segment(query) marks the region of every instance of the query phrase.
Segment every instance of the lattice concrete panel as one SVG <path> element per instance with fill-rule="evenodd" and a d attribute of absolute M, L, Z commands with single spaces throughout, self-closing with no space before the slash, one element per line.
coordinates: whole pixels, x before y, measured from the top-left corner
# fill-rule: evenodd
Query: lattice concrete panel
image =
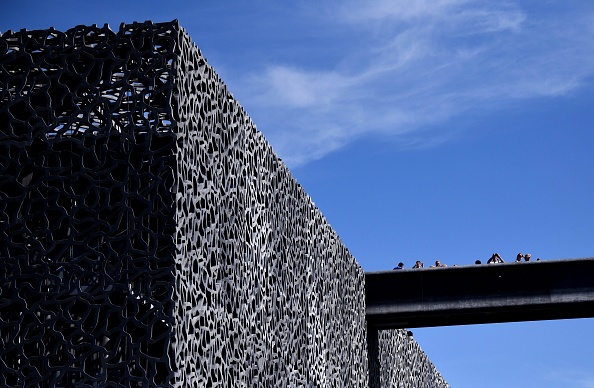
<path fill-rule="evenodd" d="M 297 386 L 360 387 L 367 386 L 363 273 L 324 218 L 267 143 L 186 34 L 182 30 L 177 88 L 179 164 L 177 205 L 178 243 L 176 281 L 176 326 L 175 359 L 185 367 L 176 371 L 177 386 L 209 386 L 217 382 L 225 386 Z"/>
<path fill-rule="evenodd" d="M 116 34 L 107 27 L 80 26 L 62 33 L 55 30 L 8 32 L 0 37 L 0 386 L 176 386 L 180 387 L 225 386 L 288 386 L 367 387 L 363 273 L 327 222 L 273 151 L 177 22 L 157 24 L 149 23 L 122 25 Z"/>
<path fill-rule="evenodd" d="M 168 359 L 174 321 L 172 302 L 175 258 L 175 198 L 173 188 L 177 162 L 175 158 L 175 136 L 172 130 L 170 101 L 173 91 L 173 64 L 176 46 L 175 25 L 123 25 L 117 34 L 106 28 L 80 26 L 64 33 L 53 30 L 6 32 L 0 42 L 0 386 L 81 386 L 102 385 L 109 381 L 112 386 L 141 386 L 165 384 L 174 377 Z"/>
<path fill-rule="evenodd" d="M 381 367 L 380 378 L 381 387 L 396 387 L 400 388 L 421 387 L 449 388 L 450 387 L 418 344 L 413 338 L 407 335 L 407 330 L 391 330 L 379 331 L 379 359 Z"/>

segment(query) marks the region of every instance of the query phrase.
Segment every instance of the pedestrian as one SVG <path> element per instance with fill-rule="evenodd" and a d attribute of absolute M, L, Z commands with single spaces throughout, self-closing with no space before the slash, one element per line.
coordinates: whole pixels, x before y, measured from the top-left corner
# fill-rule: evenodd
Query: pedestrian
<path fill-rule="evenodd" d="M 394 268 L 394 270 L 398 270 L 403 269 L 404 265 L 402 262 L 399 262 L 397 266 L 397 267 Z"/>
<path fill-rule="evenodd" d="M 504 261 L 498 253 L 493 253 L 493 254 L 489 260 L 486 262 L 489 264 L 500 263 L 504 263 Z"/>

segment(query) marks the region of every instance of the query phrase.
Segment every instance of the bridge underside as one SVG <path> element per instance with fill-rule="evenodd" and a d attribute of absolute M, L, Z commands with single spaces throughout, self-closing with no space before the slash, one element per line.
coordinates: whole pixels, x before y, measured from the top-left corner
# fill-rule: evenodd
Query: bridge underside
<path fill-rule="evenodd" d="M 594 258 L 574 259 L 435 268 L 397 270 L 366 273 L 366 316 L 369 328 L 377 330 L 406 328 L 544 320 L 594 317 Z"/>

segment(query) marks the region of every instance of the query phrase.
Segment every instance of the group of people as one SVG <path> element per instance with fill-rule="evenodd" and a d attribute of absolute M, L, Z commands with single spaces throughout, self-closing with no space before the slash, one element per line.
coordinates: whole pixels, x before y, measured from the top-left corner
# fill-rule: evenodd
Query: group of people
<path fill-rule="evenodd" d="M 430 268 L 442 267 L 446 267 L 448 266 L 444 263 L 442 263 L 438 260 L 436 260 L 435 265 L 431 265 Z M 424 268 L 424 263 L 419 260 L 417 260 L 415 264 L 412 268 Z M 404 263 L 400 262 L 399 262 L 397 266 L 393 269 L 396 270 L 403 269 L 404 267 Z"/>
<path fill-rule="evenodd" d="M 488 259 L 487 264 L 505 263 L 502 257 L 497 253 L 493 253 L 493 255 Z M 527 253 L 523 254 L 522 252 L 517 254 L 515 262 L 521 262 L 523 258 L 523 261 L 529 262 L 531 258 L 531 254 Z M 447 267 L 446 263 L 442 263 L 438 260 L 436 260 L 435 265 L 431 265 L 430 268 L 443 267 Z M 417 260 L 412 268 L 424 268 L 424 263 L 419 260 Z M 393 269 L 396 270 L 404 269 L 404 262 L 399 262 L 397 266 Z M 481 260 L 476 260 L 474 264 L 482 264 Z M 540 258 L 537 258 L 536 261 L 540 261 Z"/>
<path fill-rule="evenodd" d="M 487 262 L 487 264 L 501 263 L 505 263 L 505 262 L 498 253 L 494 253 L 491 257 Z M 515 263 L 516 262 L 521 262 L 523 258 L 527 263 L 531 258 L 531 254 L 529 253 L 518 253 L 516 257 Z M 475 264 L 481 264 L 480 260 L 476 260 Z M 536 261 L 540 261 L 540 258 L 537 258 Z"/>

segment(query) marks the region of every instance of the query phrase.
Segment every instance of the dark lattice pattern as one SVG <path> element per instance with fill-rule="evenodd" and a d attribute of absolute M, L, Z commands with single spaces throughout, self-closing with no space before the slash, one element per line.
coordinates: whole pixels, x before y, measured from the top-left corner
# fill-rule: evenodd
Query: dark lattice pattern
<path fill-rule="evenodd" d="M 171 377 L 168 353 L 172 323 L 172 296 L 174 253 L 173 235 L 175 228 L 173 203 L 174 139 L 171 129 L 170 104 L 175 43 L 174 24 L 147 24 L 123 25 L 117 34 L 106 27 L 77 27 L 63 33 L 54 30 L 6 32 L 0 40 L 0 366 L 0 386 L 63 386 L 103 384 L 108 381 L 114 386 L 142 386 L 168 383 Z"/>

